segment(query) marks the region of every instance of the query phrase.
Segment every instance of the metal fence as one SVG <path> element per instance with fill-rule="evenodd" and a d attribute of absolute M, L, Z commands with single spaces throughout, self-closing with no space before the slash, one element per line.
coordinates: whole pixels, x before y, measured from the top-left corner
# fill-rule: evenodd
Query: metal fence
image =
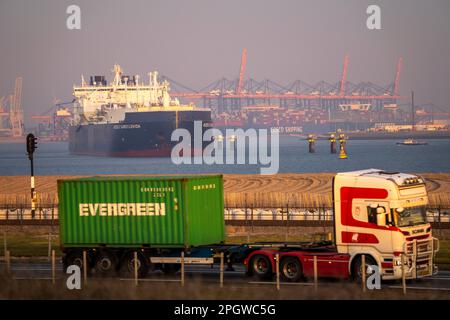
<path fill-rule="evenodd" d="M 248 220 L 253 221 L 333 221 L 333 209 L 328 207 L 306 208 L 294 208 L 286 207 L 284 208 L 226 208 L 224 214 L 225 220 L 236 221 L 244 221 Z"/>
<path fill-rule="evenodd" d="M 310 221 L 332 222 L 333 218 L 333 212 L 332 208 L 323 206 L 321 207 L 301 207 L 303 208 L 285 206 L 287 207 L 269 208 L 225 208 L 224 215 L 225 221 L 230 222 L 258 221 L 265 222 L 290 221 L 302 221 L 306 223 Z M 29 205 L 18 206 L 16 205 L 0 205 L 0 223 L 21 224 L 19 223 L 37 224 L 42 223 L 49 224 L 58 223 L 58 210 L 57 205 L 51 204 L 50 205 L 40 206 L 35 210 L 35 215 L 33 216 Z M 431 223 L 450 223 L 450 207 L 439 207 L 435 208 L 429 207 L 427 210 L 427 221 Z"/>
<path fill-rule="evenodd" d="M 36 208 L 35 212 L 33 217 L 32 211 L 30 205 L 0 205 L 0 223 L 7 224 L 58 224 L 58 209 L 57 205 L 49 205 L 43 206 Z"/>

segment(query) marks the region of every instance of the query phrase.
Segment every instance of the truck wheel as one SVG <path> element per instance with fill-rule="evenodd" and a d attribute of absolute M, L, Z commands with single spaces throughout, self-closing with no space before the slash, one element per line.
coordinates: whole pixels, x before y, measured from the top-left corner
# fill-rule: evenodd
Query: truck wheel
<path fill-rule="evenodd" d="M 120 275 L 123 277 L 130 278 L 134 277 L 134 262 L 135 264 L 134 256 L 134 252 L 130 251 L 125 254 L 121 261 L 120 268 Z M 149 264 L 145 256 L 138 251 L 137 257 L 138 259 L 137 263 L 138 275 L 139 278 L 144 278 L 148 274 L 149 268 Z"/>
<path fill-rule="evenodd" d="M 161 266 L 161 270 L 165 273 L 163 274 L 172 275 L 178 272 L 181 268 L 181 264 L 166 263 Z"/>
<path fill-rule="evenodd" d="M 355 260 L 353 264 L 352 271 L 352 279 L 357 282 L 361 282 L 362 280 L 362 257 L 358 256 Z M 366 270 L 368 265 L 377 265 L 376 261 L 370 256 L 366 255 L 365 260 L 366 266 Z M 368 276 L 367 272 L 366 271 L 366 280 Z"/>
<path fill-rule="evenodd" d="M 281 273 L 281 277 L 284 281 L 293 282 L 297 282 L 302 278 L 303 274 L 302 270 L 302 266 L 300 262 L 297 258 L 293 257 L 287 257 L 281 261 L 281 267 L 280 265 Z"/>
<path fill-rule="evenodd" d="M 255 255 L 251 260 L 250 266 L 252 269 L 253 274 L 258 278 L 262 280 L 269 279 L 272 275 L 271 264 L 268 257 L 264 255 Z"/>
<path fill-rule="evenodd" d="M 95 273 L 101 276 L 112 276 L 116 274 L 117 270 L 117 259 L 115 255 L 109 251 L 105 250 L 101 250 L 96 256 L 94 264 L 94 267 Z"/>
<path fill-rule="evenodd" d="M 64 259 L 64 263 L 63 265 L 65 273 L 70 265 L 75 265 L 79 267 L 81 271 L 82 269 L 83 271 L 83 255 L 82 251 L 76 250 L 75 250 L 68 253 L 67 254 Z M 87 261 L 88 273 L 92 262 L 89 255 L 87 255 Z"/>

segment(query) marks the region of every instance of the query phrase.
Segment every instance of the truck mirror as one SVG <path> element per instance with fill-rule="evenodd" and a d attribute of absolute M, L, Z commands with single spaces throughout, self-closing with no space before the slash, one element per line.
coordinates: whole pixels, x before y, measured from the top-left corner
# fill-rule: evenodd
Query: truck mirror
<path fill-rule="evenodd" d="M 404 208 L 402 207 L 398 207 L 400 208 L 396 208 L 395 212 L 396 210 L 396 212 L 401 214 L 404 210 Z"/>
<path fill-rule="evenodd" d="M 378 214 L 382 214 L 386 213 L 386 211 L 384 207 L 377 207 L 376 209 L 376 213 Z"/>
<path fill-rule="evenodd" d="M 377 225 L 380 226 L 386 226 L 386 219 L 384 214 L 377 214 Z"/>

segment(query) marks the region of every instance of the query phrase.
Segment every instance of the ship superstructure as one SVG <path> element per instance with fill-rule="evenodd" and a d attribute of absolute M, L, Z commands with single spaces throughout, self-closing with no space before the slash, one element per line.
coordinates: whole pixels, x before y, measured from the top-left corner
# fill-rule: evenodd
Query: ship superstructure
<path fill-rule="evenodd" d="M 123 117 L 126 112 L 135 112 L 169 110 L 187 110 L 200 109 L 190 105 L 181 106 L 180 101 L 176 98 L 172 99 L 169 94 L 170 86 L 169 82 L 165 80 L 159 83 L 157 71 L 148 73 L 149 79 L 148 85 L 141 81 L 139 75 L 130 76 L 124 75 L 121 66 L 116 64 L 113 69 L 114 73 L 114 78 L 112 82 L 108 84 L 106 80 L 105 76 L 91 76 L 88 84 L 82 75 L 81 79 L 81 86 L 73 86 L 73 94 L 78 105 L 76 109 L 75 118 L 75 123 L 92 123 L 122 121 Z M 110 117 L 104 116 L 110 113 Z"/>

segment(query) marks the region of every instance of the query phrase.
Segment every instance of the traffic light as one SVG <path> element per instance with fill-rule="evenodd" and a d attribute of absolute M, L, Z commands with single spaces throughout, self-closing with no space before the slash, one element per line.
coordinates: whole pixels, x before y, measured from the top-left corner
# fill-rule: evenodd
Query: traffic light
<path fill-rule="evenodd" d="M 31 133 L 27 135 L 26 142 L 28 157 L 31 159 L 34 152 L 37 147 L 37 138 Z"/>

